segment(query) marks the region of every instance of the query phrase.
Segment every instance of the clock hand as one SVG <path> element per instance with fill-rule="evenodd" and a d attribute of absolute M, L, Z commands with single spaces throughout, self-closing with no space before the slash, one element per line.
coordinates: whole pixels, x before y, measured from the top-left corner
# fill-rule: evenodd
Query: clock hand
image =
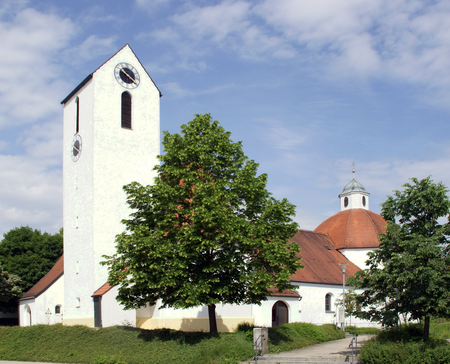
<path fill-rule="evenodd" d="M 77 152 L 81 152 L 80 151 L 74 144 L 73 147 Z"/>
<path fill-rule="evenodd" d="M 121 69 L 121 70 L 132 82 L 136 84 L 136 82 L 131 76 L 127 74 L 128 73 L 123 70 L 125 69 Z"/>

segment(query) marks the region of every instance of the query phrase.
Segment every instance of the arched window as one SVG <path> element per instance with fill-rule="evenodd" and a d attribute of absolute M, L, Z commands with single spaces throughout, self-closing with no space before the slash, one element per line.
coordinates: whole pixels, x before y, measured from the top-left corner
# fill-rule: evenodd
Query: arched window
<path fill-rule="evenodd" d="M 55 314 L 61 314 L 61 307 L 60 305 L 56 305 L 55 308 Z"/>
<path fill-rule="evenodd" d="M 131 129 L 132 125 L 132 100 L 131 95 L 130 93 L 126 91 L 122 93 L 121 108 L 121 124 L 122 128 L 124 128 Z"/>
<path fill-rule="evenodd" d="M 289 322 L 288 313 L 288 309 L 287 305 L 283 302 L 282 301 L 278 301 L 273 305 L 272 310 L 272 327 L 275 327 L 280 326 Z"/>
<path fill-rule="evenodd" d="M 24 319 L 25 319 L 24 326 L 31 326 L 32 324 L 31 309 L 28 304 L 27 304 L 24 309 L 25 316 Z"/>
<path fill-rule="evenodd" d="M 76 300 L 76 307 L 80 307 L 81 305 L 81 301 L 80 297 L 77 297 Z"/>
<path fill-rule="evenodd" d="M 364 195 L 362 198 L 362 202 L 363 206 L 366 206 L 366 199 Z"/>
<path fill-rule="evenodd" d="M 328 293 L 327 293 L 325 297 L 325 311 L 328 312 L 335 312 L 333 311 L 332 310 L 332 294 Z"/>
<path fill-rule="evenodd" d="M 345 197 L 344 200 L 344 207 L 347 207 L 348 205 L 348 197 Z"/>
<path fill-rule="evenodd" d="M 76 134 L 78 134 L 79 130 L 79 112 L 80 106 L 79 97 L 77 97 L 75 101 L 76 105 Z"/>

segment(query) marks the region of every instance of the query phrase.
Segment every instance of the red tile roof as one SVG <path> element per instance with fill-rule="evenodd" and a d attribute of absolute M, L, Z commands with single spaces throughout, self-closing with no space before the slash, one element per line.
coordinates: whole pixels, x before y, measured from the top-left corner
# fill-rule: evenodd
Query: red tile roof
<path fill-rule="evenodd" d="M 384 233 L 386 229 L 386 221 L 379 215 L 369 210 L 361 209 L 351 209 L 339 212 L 326 220 L 313 231 L 328 234 L 332 241 L 334 242 L 337 249 L 352 248 L 377 248 L 380 244 L 378 235 Z"/>
<path fill-rule="evenodd" d="M 109 290 L 113 288 L 110 286 L 108 282 L 104 284 L 100 287 L 100 288 L 95 291 L 91 297 L 100 296 L 102 296 L 109 291 Z"/>
<path fill-rule="evenodd" d="M 343 263 L 347 263 L 346 270 L 346 279 L 361 269 L 352 263 L 342 254 L 337 250 L 333 242 L 326 234 L 305 230 L 300 230 L 291 240 L 296 242 L 300 245 L 301 249 L 300 255 L 302 259 L 303 269 L 299 269 L 295 274 L 290 277 L 290 281 L 326 284 L 337 284 L 342 285 L 343 281 L 342 268 L 339 264 Z"/>
<path fill-rule="evenodd" d="M 290 290 L 286 290 L 281 292 L 277 289 L 275 287 L 271 287 L 268 289 L 269 295 L 269 296 L 288 297 L 300 297 L 300 295 L 294 291 Z"/>
<path fill-rule="evenodd" d="M 57 280 L 64 274 L 64 254 L 60 258 L 47 274 L 42 278 L 29 290 L 25 294 L 20 297 L 20 300 L 26 299 L 35 298 L 43 293 Z"/>

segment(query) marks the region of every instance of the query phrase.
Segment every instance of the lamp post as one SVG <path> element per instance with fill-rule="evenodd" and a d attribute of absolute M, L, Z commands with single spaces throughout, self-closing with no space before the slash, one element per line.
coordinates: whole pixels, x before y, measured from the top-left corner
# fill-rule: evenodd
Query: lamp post
<path fill-rule="evenodd" d="M 346 266 L 349 264 L 345 263 L 342 263 L 338 265 L 340 265 L 342 266 L 343 280 L 343 298 L 342 302 L 343 314 L 342 319 L 343 317 L 342 324 L 342 331 L 345 332 L 345 274 Z"/>

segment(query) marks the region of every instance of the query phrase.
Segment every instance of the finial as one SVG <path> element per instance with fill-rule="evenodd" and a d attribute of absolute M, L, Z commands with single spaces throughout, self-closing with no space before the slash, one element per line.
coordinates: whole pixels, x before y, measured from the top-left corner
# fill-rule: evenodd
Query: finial
<path fill-rule="evenodd" d="M 355 168 L 355 163 L 353 160 L 352 165 L 353 169 L 352 170 L 353 176 L 353 180 L 355 177 L 355 171 L 354 166 Z"/>

